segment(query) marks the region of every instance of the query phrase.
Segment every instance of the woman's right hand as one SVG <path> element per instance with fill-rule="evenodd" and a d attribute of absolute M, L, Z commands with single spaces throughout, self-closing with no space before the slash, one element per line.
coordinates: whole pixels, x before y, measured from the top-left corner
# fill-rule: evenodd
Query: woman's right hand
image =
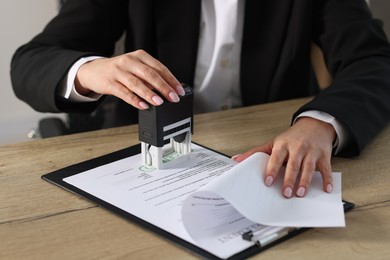
<path fill-rule="evenodd" d="M 103 58 L 94 60 L 86 63 L 81 66 L 76 74 L 75 83 L 76 91 L 82 95 L 88 95 L 88 93 L 93 92 L 100 94 L 113 95 L 123 100 L 129 104 L 139 109 L 145 109 L 149 108 L 149 104 L 156 106 L 163 104 L 163 100 L 160 96 L 172 102 L 180 102 L 179 94 L 182 97 L 185 93 L 181 84 L 163 64 L 143 50 L 139 50 L 111 58 Z"/>

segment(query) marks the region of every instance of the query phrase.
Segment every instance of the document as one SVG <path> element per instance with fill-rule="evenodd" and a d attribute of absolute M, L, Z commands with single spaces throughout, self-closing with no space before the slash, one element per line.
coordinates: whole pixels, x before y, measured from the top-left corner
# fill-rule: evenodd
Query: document
<path fill-rule="evenodd" d="M 264 237 L 285 227 L 340 227 L 345 225 L 343 206 L 341 198 L 341 173 L 333 173 L 334 183 L 333 193 L 329 194 L 322 191 L 322 180 L 319 172 L 314 176 L 312 184 L 305 198 L 284 198 L 281 194 L 281 178 L 271 187 L 265 187 L 263 180 L 264 169 L 269 156 L 258 152 L 243 162 L 237 164 L 232 160 L 218 153 L 192 143 L 192 151 L 185 160 L 175 164 L 169 169 L 158 170 L 142 165 L 140 154 L 107 164 L 63 179 L 66 182 L 96 197 L 152 224 L 217 256 L 221 258 L 227 258 L 253 246 L 253 242 L 243 240 L 241 236 L 244 232 L 263 230 Z"/>

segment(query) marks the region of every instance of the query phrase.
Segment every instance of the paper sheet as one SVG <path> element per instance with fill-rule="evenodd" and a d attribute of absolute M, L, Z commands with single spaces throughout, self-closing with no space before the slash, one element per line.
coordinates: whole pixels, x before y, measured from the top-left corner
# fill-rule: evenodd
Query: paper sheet
<path fill-rule="evenodd" d="M 299 198 L 284 199 L 276 185 L 272 188 L 263 187 L 259 158 L 255 157 L 248 159 L 234 167 L 236 163 L 228 158 L 208 149 L 192 144 L 193 151 L 184 162 L 177 163 L 173 168 L 161 170 L 154 170 L 141 165 L 141 156 L 137 155 L 108 164 L 64 179 L 64 181 L 90 194 L 190 242 L 221 258 L 227 258 L 253 245 L 253 243 L 244 240 L 240 237 L 245 231 L 263 229 L 265 234 L 272 232 L 279 227 L 268 227 L 258 223 L 254 217 L 260 209 L 254 206 L 259 203 L 259 194 L 275 208 L 267 210 L 268 218 L 263 219 L 267 225 L 273 225 L 269 221 L 278 212 L 286 217 L 275 224 L 289 224 L 291 213 L 297 214 L 296 209 L 290 208 L 294 204 L 276 205 L 282 200 L 290 203 L 296 200 L 297 205 L 304 200 Z M 340 174 L 336 174 L 333 194 L 327 194 L 317 189 L 315 185 L 310 188 L 307 199 L 307 207 L 328 208 L 332 201 L 337 199 L 342 207 L 340 189 L 338 182 Z M 301 220 L 298 226 L 304 226 L 305 220 L 295 217 Z M 242 213 L 249 214 L 249 218 L 243 217 Z M 185 198 L 187 207 L 182 208 Z M 335 212 L 327 212 L 331 215 L 335 216 Z M 257 178 L 257 183 L 250 178 Z M 316 203 L 310 202 L 314 198 Z M 243 174 L 244 171 L 252 174 Z M 236 199 L 232 198 L 239 195 Z"/>
<path fill-rule="evenodd" d="M 234 226 L 243 216 L 255 223 L 259 223 L 263 225 L 289 227 L 345 227 L 345 222 L 343 206 L 341 196 L 341 173 L 333 173 L 334 187 L 332 194 L 325 193 L 322 188 L 322 178 L 319 172 L 316 172 L 309 190 L 304 198 L 295 197 L 287 199 L 281 195 L 282 175 L 272 187 L 264 186 L 263 175 L 269 156 L 258 152 L 231 169 L 222 176 L 190 195 L 184 203 L 182 210 L 183 222 L 188 232 L 198 243 L 207 245 L 213 243 L 213 238 L 222 236 L 228 225 Z"/>

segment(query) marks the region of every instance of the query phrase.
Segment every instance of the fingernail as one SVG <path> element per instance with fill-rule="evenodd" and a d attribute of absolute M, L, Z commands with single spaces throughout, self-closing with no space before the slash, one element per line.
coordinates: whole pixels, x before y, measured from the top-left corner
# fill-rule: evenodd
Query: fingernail
<path fill-rule="evenodd" d="M 142 101 L 138 103 L 140 104 L 139 105 L 144 109 L 148 109 L 149 107 L 150 106 L 146 103 Z"/>
<path fill-rule="evenodd" d="M 333 188 L 331 184 L 327 184 L 326 189 L 327 192 L 330 193 L 332 192 Z"/>
<path fill-rule="evenodd" d="M 172 101 L 176 103 L 180 101 L 180 99 L 176 93 L 174 92 L 170 92 L 169 94 L 169 98 L 170 97 Z"/>
<path fill-rule="evenodd" d="M 237 158 L 242 154 L 238 154 L 231 157 L 232 160 L 236 160 L 236 158 Z"/>
<path fill-rule="evenodd" d="M 158 96 L 153 96 L 152 99 L 156 105 L 160 105 L 164 102 L 162 98 Z"/>
<path fill-rule="evenodd" d="M 305 188 L 304 187 L 300 187 L 297 191 L 297 196 L 299 197 L 303 197 L 305 194 Z"/>
<path fill-rule="evenodd" d="M 182 85 L 178 85 L 176 88 L 176 90 L 180 96 L 184 96 L 185 94 L 184 87 L 183 89 Z"/>
<path fill-rule="evenodd" d="M 268 176 L 265 181 L 266 186 L 268 186 L 268 187 L 272 185 L 273 181 L 273 177 L 272 176 Z"/>
<path fill-rule="evenodd" d="M 292 189 L 289 187 L 285 188 L 285 189 L 283 193 L 284 196 L 288 198 L 290 198 L 292 195 Z"/>

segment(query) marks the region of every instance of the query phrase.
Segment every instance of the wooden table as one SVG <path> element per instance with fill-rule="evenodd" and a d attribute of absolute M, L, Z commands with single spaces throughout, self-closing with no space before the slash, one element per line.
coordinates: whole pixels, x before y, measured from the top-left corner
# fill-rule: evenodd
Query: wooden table
<path fill-rule="evenodd" d="M 2 146 L 0 148 L 0 259 L 129 259 L 155 258 L 162 259 L 192 259 L 196 257 L 176 245 L 97 206 L 68 192 L 48 183 L 40 178 L 45 173 L 127 147 L 138 143 L 137 126 L 124 127 Z M 341 171 L 343 175 L 343 198 L 356 204 L 356 208 L 346 214 L 347 227 L 339 229 L 312 229 L 259 254 L 253 258 L 266 259 L 390 259 L 390 127 L 386 127 L 370 144 L 358 158 L 334 158 L 332 163 L 334 171 Z M 234 155 L 266 141 L 289 126 L 292 113 L 308 99 L 294 100 L 196 116 L 193 140 L 229 155 Z"/>

